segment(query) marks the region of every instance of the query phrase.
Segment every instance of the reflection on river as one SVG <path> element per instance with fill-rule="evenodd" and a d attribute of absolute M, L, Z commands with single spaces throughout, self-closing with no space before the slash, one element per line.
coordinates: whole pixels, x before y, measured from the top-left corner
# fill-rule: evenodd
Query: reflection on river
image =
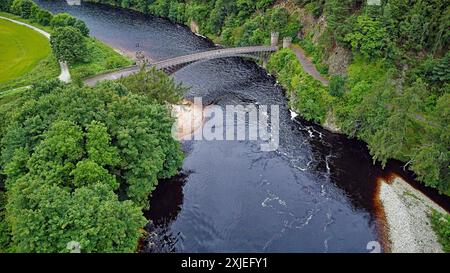
<path fill-rule="evenodd" d="M 161 181 L 151 200 L 151 210 L 145 214 L 153 221 L 147 228 L 149 235 L 142 244 L 142 250 L 148 252 L 186 251 L 192 252 L 367 252 L 367 242 L 380 240 L 380 227 L 373 200 L 376 192 L 376 178 L 385 174 L 378 165 L 374 165 L 364 145 L 359 142 L 326 132 L 316 126 L 303 121 L 292 120 L 282 89 L 266 72 L 254 63 L 237 58 L 230 58 L 193 64 L 176 73 L 175 80 L 192 87 L 186 97 L 202 96 L 205 105 L 215 104 L 220 106 L 242 104 L 280 105 L 280 148 L 275 152 L 261 152 L 259 143 L 246 141 L 191 141 L 182 143 L 186 154 L 182 175 L 167 181 Z M 50 2 L 39 0 L 39 4 L 54 12 L 68 12 L 85 21 L 90 29 L 92 35 L 116 47 L 129 51 L 136 51 L 136 44 L 150 59 L 158 60 L 204 50 L 215 46 L 208 41 L 191 33 L 186 27 L 176 25 L 162 19 L 98 5 L 69 6 L 63 2 Z"/>

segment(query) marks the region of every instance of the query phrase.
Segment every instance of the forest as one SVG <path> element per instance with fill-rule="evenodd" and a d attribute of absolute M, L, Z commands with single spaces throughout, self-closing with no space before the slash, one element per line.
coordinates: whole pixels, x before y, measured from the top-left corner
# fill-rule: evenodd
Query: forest
<path fill-rule="evenodd" d="M 141 85 L 141 91 L 132 92 L 137 81 L 143 78 L 140 74 L 121 82 L 107 82 L 93 88 L 65 85 L 57 80 L 50 80 L 37 84 L 20 98 L 0 108 L 2 118 L 0 127 L 2 176 L 0 182 L 5 191 L 0 192 L 1 207 L 0 212 L 1 222 L 0 250 L 11 252 L 65 252 L 68 241 L 75 241 L 83 246 L 83 252 L 134 252 L 147 220 L 143 216 L 143 209 L 148 209 L 148 198 L 160 179 L 171 177 L 177 173 L 183 159 L 183 155 L 177 141 L 172 138 L 171 131 L 173 123 L 166 102 L 181 96 L 184 89 L 174 83 L 162 72 L 152 70 L 144 73 L 154 81 Z M 145 91 L 146 87 L 168 97 L 154 96 Z"/>
<path fill-rule="evenodd" d="M 107 46 L 88 37 L 89 31 L 84 22 L 67 14 L 52 14 L 40 8 L 30 0 L 13 0 L 7 5 L 2 0 L 0 10 L 14 13 L 19 20 L 25 20 L 51 32 L 50 42 L 54 57 L 69 63 L 76 77 L 71 85 L 49 77 L 33 81 L 31 86 L 12 92 L 13 96 L 3 96 L 0 105 L 0 252 L 69 252 L 71 243 L 81 246 L 83 252 L 135 252 L 147 221 L 142 212 L 149 208 L 148 199 L 160 180 L 177 174 L 184 157 L 179 144 L 172 136 L 171 132 L 174 121 L 170 114 L 168 104 L 180 101 L 186 89 L 177 84 L 163 72 L 154 70 L 143 71 L 131 77 L 114 82 L 106 82 L 92 88 L 83 86 L 80 77 L 103 70 L 105 61 L 116 61 L 119 66 L 129 64 L 129 60 L 115 53 Z M 94 53 L 98 58 L 90 58 Z"/>

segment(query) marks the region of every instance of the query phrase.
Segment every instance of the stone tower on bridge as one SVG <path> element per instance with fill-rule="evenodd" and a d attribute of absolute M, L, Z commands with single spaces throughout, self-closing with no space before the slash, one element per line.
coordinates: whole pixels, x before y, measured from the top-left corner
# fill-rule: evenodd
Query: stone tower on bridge
<path fill-rule="evenodd" d="M 279 33 L 277 32 L 272 32 L 271 35 L 271 46 L 277 46 L 279 41 Z"/>

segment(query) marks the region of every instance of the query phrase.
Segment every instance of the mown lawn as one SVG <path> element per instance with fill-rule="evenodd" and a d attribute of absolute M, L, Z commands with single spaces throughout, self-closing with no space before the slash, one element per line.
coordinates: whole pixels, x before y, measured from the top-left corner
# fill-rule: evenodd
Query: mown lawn
<path fill-rule="evenodd" d="M 45 37 L 31 29 L 0 18 L 0 102 L 4 103 L 7 100 L 12 100 L 17 97 L 24 91 L 22 87 L 28 86 L 40 81 L 57 77 L 60 73 L 60 68 L 58 63 L 51 51 L 50 43 Z M 88 56 L 84 61 L 79 63 L 70 65 L 69 68 L 73 81 L 80 81 L 85 78 L 101 73 L 132 65 L 133 61 L 127 57 L 121 55 L 115 51 L 111 47 L 92 37 L 86 39 L 88 50 Z M 2 16 L 26 23 L 42 29 L 52 34 L 52 28 L 48 26 L 42 26 L 34 22 L 19 17 L 10 13 L 0 12 L 0 16 Z"/>
<path fill-rule="evenodd" d="M 43 73 L 46 76 L 58 76 L 59 68 L 57 61 L 51 58 L 51 50 L 49 42 L 47 38 L 33 30 L 26 27 L 8 21 L 0 18 L 0 91 L 18 86 L 20 84 L 29 84 L 33 81 L 41 79 Z M 25 77 L 22 81 L 17 79 Z"/>

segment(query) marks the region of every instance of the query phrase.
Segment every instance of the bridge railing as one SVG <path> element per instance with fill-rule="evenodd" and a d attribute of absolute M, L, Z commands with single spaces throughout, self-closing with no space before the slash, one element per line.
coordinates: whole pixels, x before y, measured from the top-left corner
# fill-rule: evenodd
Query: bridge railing
<path fill-rule="evenodd" d="M 167 60 L 150 64 L 150 66 L 155 66 L 159 69 L 176 65 L 193 62 L 203 59 L 215 58 L 216 57 L 231 56 L 235 55 L 252 53 L 265 52 L 273 52 L 278 50 L 278 46 L 250 46 L 252 47 L 229 48 L 218 49 L 196 53 L 191 54 L 183 56 L 177 57 Z"/>

